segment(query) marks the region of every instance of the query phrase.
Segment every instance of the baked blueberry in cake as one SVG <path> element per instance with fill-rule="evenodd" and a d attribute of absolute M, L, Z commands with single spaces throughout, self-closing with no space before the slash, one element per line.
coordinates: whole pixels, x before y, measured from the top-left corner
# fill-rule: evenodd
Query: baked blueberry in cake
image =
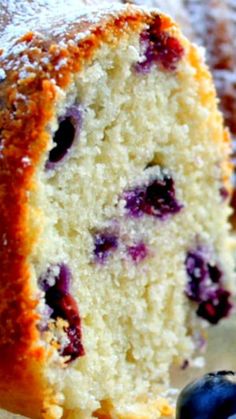
<path fill-rule="evenodd" d="M 232 309 L 233 273 L 232 243 L 228 222 L 231 167 L 228 162 L 229 146 L 228 132 L 224 129 L 211 77 L 197 48 L 184 38 L 173 21 L 159 11 L 150 11 L 134 6 L 118 5 L 98 11 L 90 10 L 27 33 L 1 46 L 0 135 L 1 282 L 0 293 L 0 404 L 6 409 L 34 418 L 154 418 L 171 416 L 171 409 L 159 395 L 168 385 L 170 366 L 190 358 L 196 348 L 193 332 L 228 317 Z"/>

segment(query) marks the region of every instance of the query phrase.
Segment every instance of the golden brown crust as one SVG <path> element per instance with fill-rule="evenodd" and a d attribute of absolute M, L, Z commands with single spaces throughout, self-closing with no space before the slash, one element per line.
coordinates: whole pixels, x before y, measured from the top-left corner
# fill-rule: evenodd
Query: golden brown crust
<path fill-rule="evenodd" d="M 1 68 L 8 77 L 1 82 L 0 101 L 0 207 L 1 214 L 0 235 L 1 275 L 0 282 L 0 403 L 2 407 L 36 418 L 41 417 L 52 418 L 61 416 L 50 412 L 45 405 L 53 405 L 53 398 L 46 388 L 46 383 L 43 373 L 44 364 L 49 355 L 48 350 L 40 344 L 40 336 L 37 326 L 38 316 L 36 311 L 37 301 L 37 290 L 32 289 L 29 258 L 38 235 L 37 230 L 32 224 L 29 200 L 29 193 L 34 187 L 34 179 L 35 169 L 48 148 L 49 136 L 47 132 L 47 124 L 53 114 L 56 97 L 56 85 L 63 89 L 68 86 L 71 74 L 79 71 L 92 57 L 96 50 L 103 41 L 114 45 L 115 40 L 132 30 L 136 30 L 145 23 L 149 23 L 155 18 L 155 14 L 146 14 L 139 9 L 132 7 L 121 7 L 121 13 L 106 13 L 94 23 L 85 17 L 78 22 L 70 26 L 68 32 L 57 35 L 52 32 L 39 34 L 31 32 L 17 40 L 10 51 L 2 51 L 0 58 Z M 163 18 L 163 29 L 168 28 L 173 23 L 167 18 Z M 83 34 L 85 30 L 87 35 L 76 41 L 79 33 Z M 57 66 L 62 60 L 65 64 L 58 71 Z"/>

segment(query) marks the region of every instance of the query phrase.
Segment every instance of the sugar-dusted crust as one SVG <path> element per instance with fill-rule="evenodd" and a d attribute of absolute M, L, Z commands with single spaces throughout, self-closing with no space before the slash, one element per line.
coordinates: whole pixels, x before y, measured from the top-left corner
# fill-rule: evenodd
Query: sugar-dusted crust
<path fill-rule="evenodd" d="M 6 43 L 6 48 L 1 50 L 0 60 L 1 64 L 0 117 L 0 209 L 1 213 L 0 234 L 1 269 L 0 286 L 0 399 L 1 407 L 36 418 L 56 418 L 61 416 L 60 400 L 48 387 L 44 372 L 45 365 L 51 355 L 50 350 L 44 346 L 37 328 L 38 315 L 36 311 L 38 292 L 35 279 L 32 275 L 29 258 L 40 233 L 40 212 L 30 204 L 30 196 L 36 186 L 35 170 L 48 148 L 49 136 L 47 132 L 47 125 L 54 112 L 54 106 L 57 96 L 57 86 L 64 89 L 69 85 L 71 73 L 80 71 L 92 58 L 94 53 L 103 41 L 115 46 L 115 41 L 129 32 L 138 30 L 142 25 L 150 23 L 155 17 L 155 13 L 148 13 L 134 7 L 121 6 L 104 12 L 99 15 L 93 14 L 85 15 L 75 22 L 59 22 L 56 27 L 39 32 L 29 32 L 12 43 Z M 162 17 L 163 30 L 173 25 L 169 18 Z"/>

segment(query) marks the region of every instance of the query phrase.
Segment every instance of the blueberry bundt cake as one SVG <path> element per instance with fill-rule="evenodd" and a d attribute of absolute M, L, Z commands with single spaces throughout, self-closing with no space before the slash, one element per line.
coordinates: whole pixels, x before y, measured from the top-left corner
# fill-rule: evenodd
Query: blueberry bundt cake
<path fill-rule="evenodd" d="M 118 5 L 100 11 L 70 16 L 38 31 L 29 32 L 15 40 L 1 44 L 0 69 L 0 204 L 1 212 L 0 235 L 1 239 L 0 316 L 0 405 L 8 410 L 36 418 L 107 418 L 132 419 L 169 417 L 172 412 L 159 396 L 167 385 L 170 364 L 181 365 L 203 341 L 201 330 L 208 324 L 215 324 L 230 313 L 232 306 L 233 260 L 231 256 L 231 241 L 228 222 L 231 167 L 228 162 L 229 140 L 216 105 L 215 93 L 211 78 L 197 49 L 185 39 L 171 19 L 158 11 L 149 11 L 134 6 Z"/>

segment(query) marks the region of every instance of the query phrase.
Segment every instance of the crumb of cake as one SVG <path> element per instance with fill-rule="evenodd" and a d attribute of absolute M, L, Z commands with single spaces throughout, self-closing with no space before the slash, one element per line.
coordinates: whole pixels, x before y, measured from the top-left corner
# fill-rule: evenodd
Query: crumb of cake
<path fill-rule="evenodd" d="M 129 405 L 127 409 L 122 409 L 117 410 L 113 404 L 111 400 L 103 400 L 101 403 L 101 407 L 93 413 L 93 417 L 100 419 L 110 419 L 114 417 L 121 419 L 146 419 L 157 418 L 155 419 L 164 418 L 174 418 L 175 410 L 167 399 L 159 396 L 156 400 L 147 400 L 146 398 L 137 402 L 134 407 Z"/>

